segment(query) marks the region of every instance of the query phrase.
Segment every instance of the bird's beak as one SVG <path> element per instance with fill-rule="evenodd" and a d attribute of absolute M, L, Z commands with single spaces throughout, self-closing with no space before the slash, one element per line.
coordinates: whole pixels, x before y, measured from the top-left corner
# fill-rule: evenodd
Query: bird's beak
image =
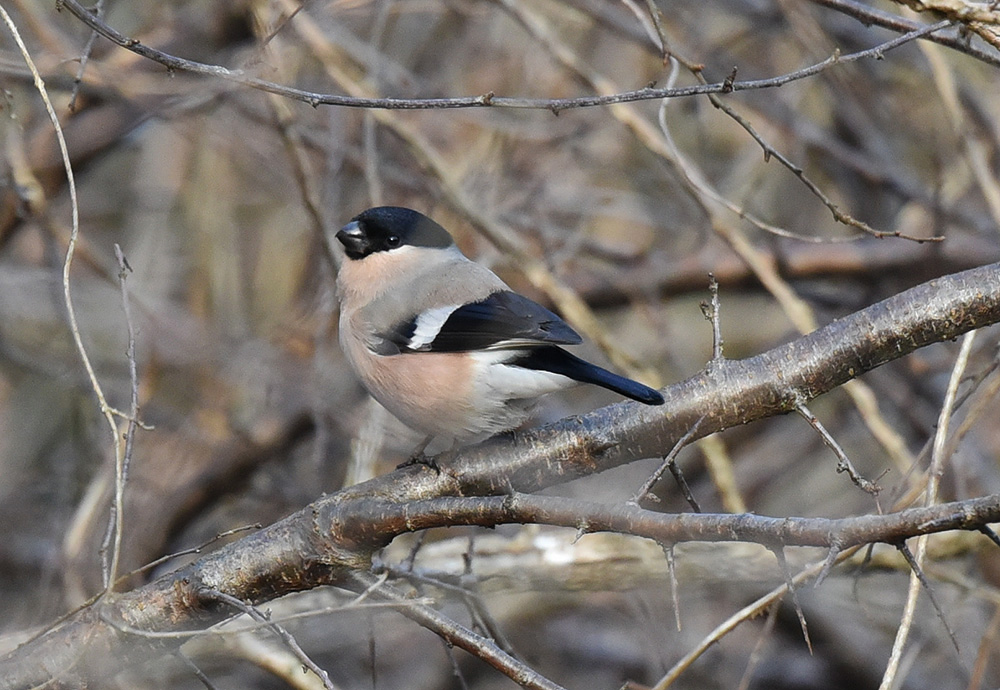
<path fill-rule="evenodd" d="M 348 257 L 354 259 L 360 259 L 367 255 L 369 247 L 368 244 L 368 239 L 357 221 L 352 221 L 339 230 L 336 237 L 342 244 Z"/>

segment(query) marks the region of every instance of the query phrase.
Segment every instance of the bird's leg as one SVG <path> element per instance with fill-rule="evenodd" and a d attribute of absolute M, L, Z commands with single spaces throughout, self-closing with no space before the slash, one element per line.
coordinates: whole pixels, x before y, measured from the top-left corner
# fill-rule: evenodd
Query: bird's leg
<path fill-rule="evenodd" d="M 440 474 L 440 470 L 432 458 L 428 458 L 424 452 L 427 447 L 434 438 L 433 434 L 423 439 L 417 446 L 406 461 L 397 466 L 398 469 L 417 464 L 426 465 Z"/>

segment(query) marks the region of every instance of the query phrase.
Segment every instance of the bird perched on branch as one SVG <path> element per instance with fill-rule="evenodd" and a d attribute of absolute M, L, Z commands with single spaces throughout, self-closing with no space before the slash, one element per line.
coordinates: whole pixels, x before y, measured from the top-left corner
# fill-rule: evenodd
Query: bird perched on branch
<path fill-rule="evenodd" d="M 581 383 L 598 385 L 645 404 L 658 405 L 665 401 L 659 391 L 586 362 L 558 346 L 582 343 L 581 337 L 556 314 L 510 289 L 495 273 L 463 256 L 445 229 L 419 212 L 401 207 L 376 207 L 359 214 L 336 234 L 346 254 L 336 279 L 341 303 L 339 341 L 348 361 L 368 392 L 403 423 L 431 438 L 440 437 L 463 443 L 517 427 L 524 421 L 533 402 L 539 396 Z"/>

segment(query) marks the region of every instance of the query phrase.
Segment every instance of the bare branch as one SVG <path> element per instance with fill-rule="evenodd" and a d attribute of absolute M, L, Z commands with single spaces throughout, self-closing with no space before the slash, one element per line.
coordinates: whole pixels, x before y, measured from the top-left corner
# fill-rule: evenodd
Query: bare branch
<path fill-rule="evenodd" d="M 562 690 L 560 686 L 549 680 L 503 650 L 493 641 L 477 634 L 451 620 L 431 607 L 416 605 L 400 607 L 400 612 L 441 636 L 448 643 L 458 647 L 481 659 L 506 675 L 522 687 L 537 690 Z M 408 597 L 392 585 L 384 585 L 374 589 L 371 596 L 380 600 L 402 604 L 408 602 Z M 367 587 L 376 577 L 369 574 L 359 574 L 356 579 Z"/>
<path fill-rule="evenodd" d="M 790 594 L 795 612 L 799 622 L 803 638 L 810 653 L 813 653 L 813 648 L 804 612 L 798 599 L 797 590 L 782 546 L 778 546 L 771 549 L 774 554 L 784 577 L 786 586 Z"/>
<path fill-rule="evenodd" d="M 714 274 L 709 273 L 709 286 L 711 297 L 710 302 L 703 302 L 701 306 L 703 313 L 712 325 L 713 341 L 713 348 L 712 361 L 723 359 L 723 341 L 721 329 L 721 312 L 719 294 L 719 284 Z"/>
<path fill-rule="evenodd" d="M 797 410 L 800 414 L 819 434 L 825 443 L 834 453 L 838 457 L 837 473 L 846 472 L 854 484 L 876 498 L 881 490 L 879 486 L 859 473 L 841 446 L 826 429 L 815 415 L 804 405 L 804 404 L 797 406 Z"/>
<path fill-rule="evenodd" d="M 204 593 L 209 597 L 225 603 L 243 612 L 256 622 L 264 624 L 276 634 L 287 646 L 304 667 L 309 669 L 319 677 L 326 690 L 336 690 L 330 679 L 329 674 L 315 663 L 305 652 L 291 634 L 281 625 L 269 620 L 269 616 L 255 607 L 237 598 L 220 591 L 208 589 Z"/>
<path fill-rule="evenodd" d="M 858 20 L 867 26 L 875 25 L 899 32 L 912 31 L 921 27 L 920 23 L 912 19 L 892 14 L 856 0 L 810 0 L 815 4 L 830 8 Z M 962 36 L 945 36 L 936 34 L 928 36 L 927 40 L 967 54 L 994 66 L 1000 66 L 1000 59 L 994 54 L 988 53 L 970 45 Z"/>
<path fill-rule="evenodd" d="M 665 471 L 669 469 L 689 504 L 695 512 L 701 512 L 700 508 L 680 470 L 676 463 L 676 456 L 695 435 L 704 418 L 703 416 L 695 422 L 687 433 L 678 440 L 659 466 L 630 500 L 631 504 L 637 505 L 650 494 L 651 488 L 657 484 Z"/>
<path fill-rule="evenodd" d="M 0 674 L 16 687 L 41 683 L 58 674 L 94 675 L 101 664 L 118 663 L 125 657 L 105 652 L 129 648 L 136 660 L 165 649 L 134 648 L 126 630 L 159 631 L 200 628 L 222 616 L 225 608 L 203 594 L 209 588 L 255 603 L 322 584 L 350 584 L 358 571 L 370 568 L 372 554 L 399 533 L 449 524 L 492 524 L 529 521 L 641 535 L 668 544 L 686 540 L 748 540 L 767 544 L 847 547 L 874 541 L 894 543 L 918 534 L 954 529 L 975 530 L 1000 519 L 1000 495 L 882 515 L 871 515 L 839 520 L 772 518 L 753 515 L 663 515 L 628 506 L 590 506 L 562 498 L 509 495 L 512 491 L 532 491 L 658 453 L 684 435 L 696 419 L 704 415 L 699 435 L 793 410 L 796 406 L 880 365 L 930 343 L 949 340 L 969 330 L 1000 321 L 1000 266 L 992 265 L 932 281 L 895 296 L 778 348 L 746 360 L 730 360 L 664 390 L 667 405 L 654 409 L 625 402 L 539 429 L 495 438 L 480 445 L 439 456 L 440 472 L 416 465 L 328 495 L 298 513 L 134 591 L 119 594 L 73 616 L 52 631 L 0 660 Z M 105 650 L 100 654 L 85 654 L 91 648 Z"/>
<path fill-rule="evenodd" d="M 185 59 L 152 48 L 117 31 L 75 0 L 62 0 L 62 5 L 89 27 L 118 45 L 146 58 L 164 65 L 168 70 L 189 72 L 217 77 L 241 85 L 307 103 L 315 107 L 322 105 L 395 110 L 498 107 L 548 110 L 556 114 L 563 110 L 707 94 L 774 88 L 815 75 L 833 66 L 868 59 L 882 59 L 888 51 L 951 26 L 950 20 L 921 27 L 870 49 L 846 55 L 835 54 L 821 62 L 785 75 L 765 79 L 704 84 L 668 89 L 644 88 L 610 95 L 555 99 L 515 98 L 490 94 L 467 97 L 433 98 L 362 98 L 307 91 L 275 83 L 249 75 L 242 71 Z"/>

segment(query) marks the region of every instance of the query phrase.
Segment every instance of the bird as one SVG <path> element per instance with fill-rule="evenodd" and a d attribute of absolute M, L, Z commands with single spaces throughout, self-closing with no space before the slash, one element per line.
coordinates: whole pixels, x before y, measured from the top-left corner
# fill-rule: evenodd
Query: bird
<path fill-rule="evenodd" d="M 368 393 L 400 421 L 427 437 L 413 456 L 418 458 L 431 440 L 440 437 L 454 446 L 474 442 L 521 426 L 538 397 L 581 383 L 597 385 L 648 405 L 663 405 L 661 392 L 583 360 L 560 346 L 581 344 L 583 338 L 555 313 L 514 291 L 488 268 L 465 257 L 444 227 L 418 211 L 398 206 L 379 206 L 361 212 L 335 234 L 344 254 L 336 280 L 340 303 L 339 342 L 352 369 Z"/>

